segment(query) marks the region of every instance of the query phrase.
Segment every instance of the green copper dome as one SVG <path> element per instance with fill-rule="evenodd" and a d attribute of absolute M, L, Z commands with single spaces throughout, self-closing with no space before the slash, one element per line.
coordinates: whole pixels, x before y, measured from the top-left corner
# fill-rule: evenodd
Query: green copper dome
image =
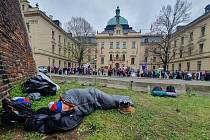
<path fill-rule="evenodd" d="M 117 25 L 118 23 L 117 24 L 117 19 L 118 18 L 114 17 L 112 18 L 108 21 L 107 25 Z M 124 18 L 123 17 L 119 17 L 119 24 L 124 25 L 128 25 L 128 21 Z"/>
<path fill-rule="evenodd" d="M 108 21 L 107 25 L 118 25 L 116 24 L 124 25 L 128 25 L 128 21 L 123 17 L 120 16 L 120 12 L 119 5 L 116 10 L 116 16 L 112 18 Z"/>

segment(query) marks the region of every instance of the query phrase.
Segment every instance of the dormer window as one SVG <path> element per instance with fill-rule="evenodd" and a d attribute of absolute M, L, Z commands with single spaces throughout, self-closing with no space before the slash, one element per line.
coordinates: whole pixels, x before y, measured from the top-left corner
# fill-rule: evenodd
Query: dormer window
<path fill-rule="evenodd" d="M 116 30 L 116 34 L 121 34 L 121 31 L 120 30 Z"/>
<path fill-rule="evenodd" d="M 146 39 L 145 37 L 144 42 L 144 43 L 148 43 L 149 42 L 147 37 Z"/>

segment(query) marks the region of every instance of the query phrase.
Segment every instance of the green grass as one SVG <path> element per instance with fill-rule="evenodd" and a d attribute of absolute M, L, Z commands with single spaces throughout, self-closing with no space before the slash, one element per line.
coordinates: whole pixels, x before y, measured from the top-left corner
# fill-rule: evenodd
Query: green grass
<path fill-rule="evenodd" d="M 111 140 L 109 139 L 117 140 L 125 140 L 158 139 L 177 139 L 196 140 L 200 139 L 205 140 L 210 139 L 210 97 L 186 96 L 184 95 L 177 98 L 163 98 L 155 97 L 145 94 L 128 90 L 123 90 L 103 87 L 99 85 L 96 87 L 107 93 L 112 94 L 123 95 L 127 95 L 131 96 L 134 101 L 136 112 L 131 115 L 124 115 L 120 113 L 116 110 L 98 110 L 93 113 L 85 118 L 83 122 L 77 129 L 77 135 L 78 139 L 98 140 L 103 139 Z M 0 139 L 11 139 L 15 137 L 17 139 L 21 138 L 22 139 L 32 139 L 36 140 L 41 139 L 51 139 L 47 136 L 33 132 L 29 133 L 22 131 L 22 126 L 20 125 L 18 126 L 14 126 L 7 128 L 0 127 L 1 131 L 0 135 Z M 56 96 L 52 97 L 44 98 L 40 101 L 36 102 L 33 102 L 33 107 L 36 109 L 46 106 L 50 101 L 57 100 L 60 94 L 65 91 L 69 89 L 76 88 L 85 88 L 76 83 L 67 84 L 61 85 L 61 89 L 59 91 Z M 12 96 L 25 96 L 21 91 L 20 84 L 17 85 L 12 88 Z M 69 139 L 68 133 L 64 133 L 56 135 L 62 139 Z"/>

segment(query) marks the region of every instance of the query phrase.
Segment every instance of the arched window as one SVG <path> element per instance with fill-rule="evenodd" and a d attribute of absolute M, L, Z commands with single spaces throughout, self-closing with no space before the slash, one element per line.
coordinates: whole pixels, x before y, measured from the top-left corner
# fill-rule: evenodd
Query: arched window
<path fill-rule="evenodd" d="M 125 54 L 123 54 L 123 61 L 125 61 Z"/>
<path fill-rule="evenodd" d="M 110 61 L 114 60 L 111 58 L 113 57 L 111 53 L 110 56 Z"/>
<path fill-rule="evenodd" d="M 135 58 L 131 58 L 131 65 L 134 65 L 135 63 Z"/>
<path fill-rule="evenodd" d="M 117 53 L 116 58 L 117 61 L 119 59 L 119 55 Z"/>

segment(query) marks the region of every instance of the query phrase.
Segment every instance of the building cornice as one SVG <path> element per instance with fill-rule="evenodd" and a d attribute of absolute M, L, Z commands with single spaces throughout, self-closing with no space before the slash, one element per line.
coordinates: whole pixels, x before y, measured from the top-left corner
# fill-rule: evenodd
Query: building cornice
<path fill-rule="evenodd" d="M 140 38 L 139 34 L 137 37 L 136 35 L 130 36 L 103 36 L 99 35 L 101 36 L 96 36 L 96 39 L 116 39 L 129 38 L 138 38 L 139 39 Z"/>
<path fill-rule="evenodd" d="M 199 17 L 188 24 L 183 27 L 182 26 L 182 30 L 181 28 L 180 30 L 175 32 L 173 35 L 173 37 L 184 32 L 188 30 L 193 26 L 197 24 L 202 22 L 207 19 L 210 18 L 210 13 L 206 13 L 208 14 L 205 14 Z"/>
<path fill-rule="evenodd" d="M 77 42 L 74 38 L 69 36 L 67 32 L 62 28 L 54 23 L 53 20 L 48 17 L 45 13 L 40 10 L 35 10 L 33 11 L 29 11 L 23 12 L 24 16 L 24 17 L 28 17 L 39 16 L 43 18 L 44 19 L 53 26 L 61 32 L 68 38 L 71 39 L 74 43 L 78 43 Z"/>

